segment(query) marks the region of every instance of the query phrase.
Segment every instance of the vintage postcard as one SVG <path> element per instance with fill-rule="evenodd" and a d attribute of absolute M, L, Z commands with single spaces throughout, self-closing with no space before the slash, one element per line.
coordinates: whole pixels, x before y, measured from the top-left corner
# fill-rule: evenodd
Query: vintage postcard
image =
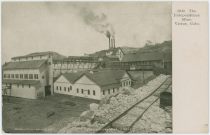
<path fill-rule="evenodd" d="M 1 53 L 2 69 L 2 132 L 11 133 L 181 133 L 203 133 L 208 132 L 208 81 L 208 49 L 208 7 L 208 3 L 176 2 L 169 1 L 165 2 L 125 1 L 100 1 L 76 2 L 70 1 L 60 2 L 56 1 L 26 2 L 9 2 L 3 1 L 1 5 L 2 24 L 1 28 L 2 32 L 2 49 Z M 196 111 L 200 110 L 200 117 L 195 117 Z M 193 66 L 196 60 L 200 68 Z M 193 72 L 196 79 L 191 78 Z M 194 70 L 202 71 L 203 75 Z M 203 84 L 197 90 L 199 84 Z M 198 78 L 201 82 L 197 82 Z"/>

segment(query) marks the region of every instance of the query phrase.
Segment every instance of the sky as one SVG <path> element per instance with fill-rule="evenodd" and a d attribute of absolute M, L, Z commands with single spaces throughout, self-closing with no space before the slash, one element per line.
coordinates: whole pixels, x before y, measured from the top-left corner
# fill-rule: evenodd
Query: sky
<path fill-rule="evenodd" d="M 154 43 L 159 43 L 172 39 L 171 16 L 171 2 L 2 2 L 2 62 L 10 61 L 12 57 L 24 55 L 34 52 L 54 51 L 67 56 L 77 56 L 92 53 L 101 50 L 108 49 L 108 39 L 106 36 L 106 31 L 110 31 L 115 37 L 116 47 L 122 46 L 135 47 L 143 47 L 148 39 Z"/>

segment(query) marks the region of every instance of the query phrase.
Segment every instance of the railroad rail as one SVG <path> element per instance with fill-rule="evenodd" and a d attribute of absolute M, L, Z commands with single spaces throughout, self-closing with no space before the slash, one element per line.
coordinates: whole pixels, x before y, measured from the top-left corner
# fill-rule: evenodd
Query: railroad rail
<path fill-rule="evenodd" d="M 135 123 L 139 121 L 147 110 L 156 102 L 157 102 L 160 97 L 160 93 L 167 90 L 171 85 L 171 77 L 168 77 L 160 86 L 153 91 L 147 96 L 142 99 L 133 105 L 125 111 L 112 120 L 106 124 L 100 129 L 95 133 L 106 133 L 106 129 L 107 130 L 113 129 L 121 131 L 124 133 L 128 133 L 132 128 L 135 124 Z M 138 109 L 139 111 L 137 112 L 141 115 L 136 116 L 138 117 L 132 115 L 132 111 L 137 111 L 134 109 Z M 130 123 L 127 121 L 126 120 L 126 118 L 131 118 L 129 117 L 133 117 L 133 119 Z M 124 119 L 124 121 L 126 121 L 126 124 L 121 124 L 124 122 L 120 122 Z M 146 106 L 145 108 L 145 104 L 149 104 Z M 117 126 L 117 125 L 121 125 L 122 126 Z M 164 87 L 165 86 L 167 87 Z"/>

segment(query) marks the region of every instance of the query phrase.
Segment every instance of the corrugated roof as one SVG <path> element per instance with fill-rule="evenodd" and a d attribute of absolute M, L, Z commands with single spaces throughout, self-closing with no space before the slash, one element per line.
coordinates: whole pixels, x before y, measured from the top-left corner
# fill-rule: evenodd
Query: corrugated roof
<path fill-rule="evenodd" d="M 40 81 L 36 80 L 19 80 L 7 79 L 3 79 L 2 82 L 5 83 L 18 84 L 29 84 L 34 85 L 40 83 Z"/>
<path fill-rule="evenodd" d="M 46 61 L 47 60 L 30 60 L 32 61 L 27 61 L 13 62 L 9 62 L 3 65 L 3 70 L 18 69 L 37 69 L 41 67 Z"/>

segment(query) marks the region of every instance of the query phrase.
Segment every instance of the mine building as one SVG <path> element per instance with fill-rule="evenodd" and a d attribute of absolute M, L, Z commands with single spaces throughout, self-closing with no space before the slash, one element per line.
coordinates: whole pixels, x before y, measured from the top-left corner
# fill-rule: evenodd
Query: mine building
<path fill-rule="evenodd" d="M 106 57 L 111 58 L 115 58 L 115 61 L 122 61 L 123 57 L 128 54 L 137 52 L 139 48 L 129 47 L 119 47 L 115 48 L 110 48 L 106 50 L 102 50 L 94 53 L 93 54 L 89 54 L 89 56 L 93 56 L 101 58 Z"/>
<path fill-rule="evenodd" d="M 50 86 L 49 77 L 48 63 L 47 60 L 32 60 L 34 61 L 29 60 L 29 61 L 12 62 L 6 63 L 3 67 L 3 78 L 2 80 L 3 92 L 2 94 L 10 96 L 26 98 L 31 99 L 35 99 L 46 96 L 50 91 L 51 90 L 47 88 Z"/>
<path fill-rule="evenodd" d="M 164 54 L 165 53 L 156 52 L 152 52 L 148 53 L 148 52 L 146 53 L 132 53 L 128 54 L 123 57 L 122 61 L 114 61 L 106 63 L 106 68 L 113 69 L 133 70 L 144 70 L 148 71 L 149 70 L 151 71 L 155 69 L 161 69 L 171 71 L 172 65 L 172 58 L 170 53 Z"/>
<path fill-rule="evenodd" d="M 76 96 L 93 99 L 100 100 L 105 97 L 113 95 L 117 93 L 124 88 L 131 87 L 132 83 L 130 76 L 126 71 L 122 70 L 98 70 L 96 71 L 83 72 L 71 73 L 66 73 L 62 74 L 55 80 L 54 85 L 54 93 L 64 94 Z"/>
<path fill-rule="evenodd" d="M 53 60 L 53 76 L 54 78 L 58 76 L 63 73 L 69 73 L 73 72 L 84 71 L 97 68 L 100 66 L 101 62 L 100 62 L 98 57 L 84 56 L 70 56 L 68 57 L 63 59 Z"/>
<path fill-rule="evenodd" d="M 11 60 L 11 62 L 8 62 L 3 65 L 3 88 L 6 92 L 2 94 L 5 94 L 11 96 L 22 97 L 32 99 L 45 96 L 52 94 L 53 94 L 53 70 L 52 66 L 53 64 L 53 60 L 57 59 L 56 60 L 65 58 L 66 57 L 55 52 L 47 51 L 49 52 L 39 52 L 31 53 L 26 55 L 14 57 Z M 32 90 L 27 90 L 30 89 Z"/>

